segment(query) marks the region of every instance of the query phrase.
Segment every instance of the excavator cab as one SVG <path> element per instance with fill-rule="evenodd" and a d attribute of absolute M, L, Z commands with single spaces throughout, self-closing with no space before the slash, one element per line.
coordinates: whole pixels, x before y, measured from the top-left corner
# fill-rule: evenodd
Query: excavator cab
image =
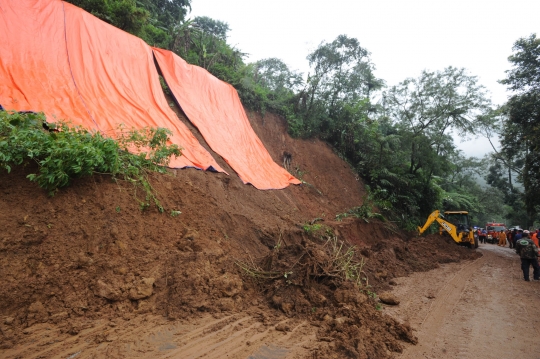
<path fill-rule="evenodd" d="M 464 211 L 444 211 L 444 218 L 449 222 L 455 225 L 457 233 L 468 232 L 470 231 L 470 225 L 468 216 L 468 212 Z"/>

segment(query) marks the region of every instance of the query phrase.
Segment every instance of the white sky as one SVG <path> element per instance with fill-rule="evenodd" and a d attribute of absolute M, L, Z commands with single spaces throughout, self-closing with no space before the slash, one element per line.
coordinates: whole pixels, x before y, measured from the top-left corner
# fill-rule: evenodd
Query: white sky
<path fill-rule="evenodd" d="M 191 0 L 192 11 L 188 17 L 206 16 L 229 23 L 230 29 L 228 42 L 249 55 L 246 61 L 251 62 L 265 58 L 276 57 L 284 61 L 291 69 L 306 73 L 309 68 L 306 58 L 322 41 L 331 42 L 341 33 L 357 38 L 362 46 L 371 52 L 371 58 L 376 67 L 375 75 L 386 81 L 389 86 L 394 85 L 408 77 L 418 77 L 423 69 L 432 70 L 441 70 L 448 66 L 465 67 L 471 75 L 478 76 L 479 80 L 490 92 L 493 103 L 502 105 L 507 99 L 505 87 L 497 83 L 511 67 L 506 58 L 512 53 L 512 45 L 519 37 L 526 37 L 532 33 L 540 34 L 540 0 L 455 0 L 451 1 L 425 0 L 335 0 L 331 1 L 309 0 L 274 0 L 270 1 L 242 0 Z M 491 150 L 488 141 L 479 139 L 458 145 L 469 155 L 481 156 Z"/>

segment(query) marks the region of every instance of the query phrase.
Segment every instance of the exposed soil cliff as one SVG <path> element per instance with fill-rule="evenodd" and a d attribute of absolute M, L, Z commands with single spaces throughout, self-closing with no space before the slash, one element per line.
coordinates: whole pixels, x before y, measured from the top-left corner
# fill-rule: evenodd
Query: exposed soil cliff
<path fill-rule="evenodd" d="M 387 358 L 402 350 L 402 341 L 415 342 L 411 329 L 377 310 L 378 303 L 374 293 L 387 290 L 396 276 L 437 267 L 439 263 L 475 258 L 478 254 L 439 237 L 409 238 L 385 223 L 348 219 L 337 223 L 334 216 L 362 203 L 365 191 L 346 163 L 336 156 L 329 146 L 317 140 L 294 140 L 287 135 L 284 122 L 278 116 L 251 114 L 252 125 L 276 162 L 281 163 L 284 150 L 292 155 L 290 172 L 307 183 L 282 190 L 260 191 L 243 184 L 222 159 L 217 160 L 231 175 L 204 172 L 191 169 L 173 170 L 166 176 L 153 176 L 151 181 L 167 211 L 163 214 L 152 208 L 142 211 L 135 200 L 136 191 L 130 184 L 114 181 L 105 174 L 74 181 L 73 185 L 51 197 L 24 177 L 36 169 L 31 166 L 0 175 L 0 350 L 3 357 L 34 356 L 52 357 L 60 354 L 44 345 L 31 351 L 28 341 L 33 329 L 45 324 L 67 336 L 81 335 L 100 320 L 139 321 L 146 316 L 157 316 L 181 323 L 190 323 L 206 312 L 217 318 L 256 310 L 252 317 L 262 328 L 276 325 L 281 317 L 308 323 L 315 337 L 304 349 L 317 357 Z M 344 278 L 345 269 L 337 269 L 336 258 L 354 245 L 354 263 L 364 263 L 360 287 Z M 91 350 L 102 342 L 115 346 L 115 339 L 97 331 L 80 357 L 113 357 Z M 134 357 L 118 348 L 116 357 Z M 278 331 L 291 331 L 285 323 Z M 182 212 L 172 217 L 170 210 Z M 340 244 L 343 252 L 335 252 Z"/>

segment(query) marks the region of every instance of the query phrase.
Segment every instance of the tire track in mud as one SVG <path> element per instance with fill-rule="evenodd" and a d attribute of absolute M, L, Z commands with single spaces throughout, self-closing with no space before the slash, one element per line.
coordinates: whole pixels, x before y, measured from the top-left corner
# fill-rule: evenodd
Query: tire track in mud
<path fill-rule="evenodd" d="M 225 355 L 230 358 L 245 358 L 255 353 L 267 343 L 272 343 L 272 347 L 265 347 L 268 353 L 265 357 L 269 359 L 279 359 L 287 357 L 290 351 L 300 345 L 309 341 L 309 337 L 304 339 L 305 333 L 301 330 L 306 328 L 306 322 L 300 322 L 289 332 L 282 332 L 276 331 L 274 326 L 267 327 L 262 323 L 255 320 L 251 316 L 246 316 L 221 328 L 216 331 L 204 331 L 198 335 L 193 336 L 191 332 L 187 336 L 193 339 L 186 342 L 184 335 L 180 346 L 166 355 L 162 358 L 179 358 L 194 359 L 203 357 L 211 359 L 216 358 L 223 358 Z M 315 334 L 310 337 L 315 340 Z M 285 320 L 277 324 L 287 322 Z M 292 347 L 290 343 L 295 343 Z"/>
<path fill-rule="evenodd" d="M 92 337 L 107 327 L 103 324 L 99 324 L 91 328 L 81 330 L 80 335 L 74 336 L 63 334 L 61 330 L 53 326 L 45 324 L 46 325 L 38 325 L 30 334 L 31 336 L 27 342 L 20 345 L 20 350 L 8 351 L 5 352 L 3 358 L 7 359 L 12 358 L 38 359 L 43 358 L 67 358 L 81 352 L 86 347 L 86 343 L 80 343 L 80 337 Z"/>
<path fill-rule="evenodd" d="M 189 333 L 178 338 L 181 341 L 178 348 L 165 355 L 164 358 L 180 358 L 193 359 L 207 354 L 215 350 L 220 347 L 226 346 L 230 342 L 250 331 L 255 330 L 262 324 L 254 321 L 252 317 L 247 316 L 228 323 L 222 327 L 213 327 L 209 330 L 197 331 L 199 334 Z"/>
<path fill-rule="evenodd" d="M 305 321 L 295 321 L 284 318 L 279 319 L 272 324 L 262 322 L 255 317 L 246 313 L 241 313 L 218 318 L 207 315 L 199 319 L 183 323 L 168 321 L 164 318 L 150 315 L 142 315 L 128 321 L 116 321 L 98 320 L 85 323 L 85 329 L 81 329 L 77 335 L 63 334 L 61 329 L 53 325 L 47 324 L 35 326 L 27 339 L 15 347 L 4 351 L 0 351 L 0 357 L 7 359 L 27 358 L 31 359 L 52 358 L 72 359 L 131 358 L 193 359 L 198 358 L 216 359 L 225 357 L 233 359 L 279 359 L 305 357 L 308 352 L 304 347 L 316 341 L 315 330 Z M 276 330 L 276 324 L 285 323 L 291 328 L 285 332 Z"/>
<path fill-rule="evenodd" d="M 415 359 L 420 357 L 421 353 L 423 353 L 432 346 L 432 341 L 437 338 L 446 317 L 450 316 L 462 296 L 469 278 L 467 274 L 478 270 L 484 263 L 486 257 L 482 257 L 462 267 L 450 280 L 449 279 L 436 295 L 434 301 L 432 301 L 425 317 L 420 324 L 421 330 L 418 334 L 418 345 L 412 347 L 400 357 L 404 359 Z M 468 336 L 461 333 L 457 333 L 461 339 Z M 460 352 L 465 353 L 466 351 L 463 347 Z"/>

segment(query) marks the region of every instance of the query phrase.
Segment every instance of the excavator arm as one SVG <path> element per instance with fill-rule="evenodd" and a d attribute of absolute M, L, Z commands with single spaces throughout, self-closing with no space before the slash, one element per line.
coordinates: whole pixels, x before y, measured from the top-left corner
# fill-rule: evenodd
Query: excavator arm
<path fill-rule="evenodd" d="M 438 219 L 437 217 L 437 221 L 442 228 L 447 231 L 457 244 L 462 242 L 462 234 L 458 234 L 456 226 L 449 222 L 439 217 Z"/>
<path fill-rule="evenodd" d="M 438 219 L 440 215 L 440 211 L 438 210 L 437 210 L 432 213 L 429 216 L 426 222 L 423 227 L 419 227 L 417 228 L 420 235 L 424 233 L 429 227 L 432 223 Z"/>
<path fill-rule="evenodd" d="M 441 218 L 440 211 L 436 210 L 428 216 L 426 223 L 421 227 L 417 227 L 418 231 L 420 235 L 426 231 L 432 223 L 436 221 L 440 227 L 440 235 L 443 229 L 449 234 L 456 243 L 461 244 L 465 244 L 472 248 L 477 248 L 478 244 L 477 239 L 475 239 L 472 231 L 463 230 L 458 232 L 458 227 L 445 219 Z"/>
<path fill-rule="evenodd" d="M 457 232 L 457 227 L 453 224 L 447 221 L 440 217 L 440 212 L 441 211 L 437 210 L 430 214 L 426 222 L 423 227 L 418 227 L 419 234 L 424 233 L 431 224 L 436 221 L 442 229 L 446 230 L 457 244 L 462 243 L 462 238 L 463 234 Z M 466 242 L 470 242 L 468 238 Z"/>

